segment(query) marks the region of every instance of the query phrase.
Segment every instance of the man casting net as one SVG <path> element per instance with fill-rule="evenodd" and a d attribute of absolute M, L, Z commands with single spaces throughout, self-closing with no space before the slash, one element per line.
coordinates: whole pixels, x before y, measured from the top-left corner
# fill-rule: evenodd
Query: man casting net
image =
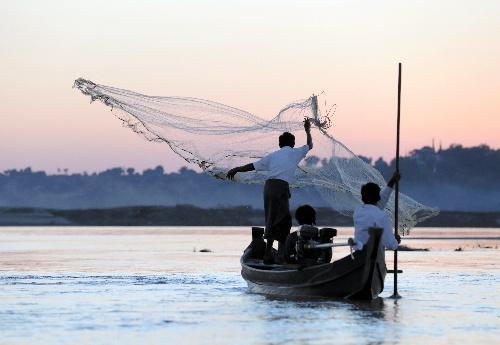
<path fill-rule="evenodd" d="M 295 180 L 289 187 L 296 188 L 309 188 L 314 190 L 334 209 L 345 215 L 352 216 L 354 210 L 361 202 L 361 186 L 369 181 L 381 185 L 385 184 L 384 178 L 376 169 L 359 158 L 344 145 L 335 139 L 328 131 L 331 121 L 329 113 L 323 114 L 318 107 L 316 96 L 291 103 L 285 107 L 271 120 L 266 120 L 239 109 L 215 102 L 187 97 L 169 97 L 149 96 L 126 90 L 98 84 L 81 78 L 75 81 L 74 86 L 84 94 L 90 96 L 92 101 L 98 100 L 111 108 L 114 115 L 122 121 L 124 126 L 128 127 L 149 141 L 165 143 L 178 155 L 190 163 L 199 166 L 204 172 L 224 180 L 228 171 L 233 167 L 256 161 L 276 149 L 278 137 L 284 132 L 294 133 L 297 142 L 306 143 L 306 135 L 303 130 L 304 119 L 309 117 L 311 124 L 311 131 L 315 141 L 314 148 L 307 159 L 301 162 L 296 172 Z M 419 222 L 437 214 L 437 210 L 427 207 L 400 193 L 399 208 L 399 228 L 401 232 L 407 231 Z M 266 174 L 261 171 L 253 171 L 237 174 L 235 181 L 242 183 L 265 184 Z M 389 202 L 385 209 L 392 216 L 395 203 Z"/>

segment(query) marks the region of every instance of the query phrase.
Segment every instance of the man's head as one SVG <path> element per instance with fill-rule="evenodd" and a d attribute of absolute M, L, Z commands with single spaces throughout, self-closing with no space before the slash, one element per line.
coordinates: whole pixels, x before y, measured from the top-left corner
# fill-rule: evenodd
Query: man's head
<path fill-rule="evenodd" d="M 283 134 L 279 136 L 279 147 L 281 148 L 287 146 L 292 147 L 292 149 L 295 145 L 295 136 L 292 134 L 288 132 L 284 132 Z"/>
<path fill-rule="evenodd" d="M 380 187 L 376 184 L 372 182 L 369 182 L 362 186 L 361 191 L 362 201 L 366 204 L 376 204 L 379 200 L 380 202 Z"/>
<path fill-rule="evenodd" d="M 296 209 L 295 216 L 296 219 L 300 226 L 301 225 L 315 225 L 316 223 L 316 213 L 314 209 L 314 208 L 309 205 L 302 205 Z"/>

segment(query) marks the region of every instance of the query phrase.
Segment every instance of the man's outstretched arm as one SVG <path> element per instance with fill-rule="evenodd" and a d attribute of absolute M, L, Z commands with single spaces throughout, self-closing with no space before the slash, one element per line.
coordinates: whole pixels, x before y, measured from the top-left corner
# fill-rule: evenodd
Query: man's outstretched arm
<path fill-rule="evenodd" d="M 309 148 L 309 150 L 312 150 L 313 146 L 313 143 L 311 133 L 310 131 L 311 127 L 310 120 L 308 119 L 307 118 L 304 122 L 304 127 L 307 137 L 307 144 Z"/>
<path fill-rule="evenodd" d="M 401 177 L 401 174 L 398 172 L 394 172 L 392 176 L 387 185 L 389 187 L 392 189 L 396 183 L 398 183 Z"/>
<path fill-rule="evenodd" d="M 229 170 L 227 174 L 227 178 L 230 180 L 233 180 L 236 173 L 241 172 L 246 172 L 255 170 L 253 163 L 251 163 L 246 165 L 234 168 Z"/>

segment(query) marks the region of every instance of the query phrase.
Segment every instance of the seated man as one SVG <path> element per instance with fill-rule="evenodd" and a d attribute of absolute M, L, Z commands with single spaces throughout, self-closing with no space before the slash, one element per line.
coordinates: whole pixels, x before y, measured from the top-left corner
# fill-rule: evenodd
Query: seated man
<path fill-rule="evenodd" d="M 295 216 L 296 219 L 299 225 L 305 225 L 314 226 L 316 223 L 316 212 L 312 206 L 308 205 L 302 205 L 296 209 Z"/>
<path fill-rule="evenodd" d="M 392 177 L 389 181 L 386 188 L 380 194 L 380 187 L 376 184 L 371 182 L 362 186 L 361 191 L 362 200 L 364 204 L 357 207 L 354 212 L 353 217 L 355 230 L 354 237 L 356 250 L 362 250 L 365 243 L 367 243 L 369 238 L 368 229 L 372 227 L 382 228 L 383 232 L 381 240 L 382 245 L 393 250 L 397 249 L 400 239 L 399 234 L 395 237 L 393 233 L 393 229 L 391 220 L 387 213 L 383 211 L 388 201 L 394 185 L 399 180 L 400 176 L 398 173 L 394 173 Z"/>
<path fill-rule="evenodd" d="M 295 216 L 296 220 L 302 230 L 302 226 L 311 227 L 315 226 L 316 220 L 316 212 L 312 206 L 308 205 L 302 205 L 296 209 Z M 284 255 L 285 262 L 290 263 L 297 263 L 296 254 L 296 245 L 298 238 L 298 234 L 296 230 L 288 235 L 285 242 Z"/>
<path fill-rule="evenodd" d="M 336 230 L 328 228 L 320 229 L 316 228 L 316 211 L 309 205 L 303 205 L 298 207 L 295 213 L 295 217 L 300 227 L 298 231 L 295 231 L 288 235 L 285 246 L 285 259 L 287 263 L 297 263 L 306 266 L 331 262 L 333 248 L 310 249 L 304 248 L 304 244 L 313 242 L 317 244 L 332 243 L 331 240 L 334 235 L 334 231 L 336 235 Z"/>

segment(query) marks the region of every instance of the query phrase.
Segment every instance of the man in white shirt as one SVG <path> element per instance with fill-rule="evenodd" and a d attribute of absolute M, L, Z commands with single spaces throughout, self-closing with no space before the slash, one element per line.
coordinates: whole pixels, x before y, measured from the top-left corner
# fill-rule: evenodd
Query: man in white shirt
<path fill-rule="evenodd" d="M 295 138 L 292 133 L 284 132 L 279 138 L 279 145 L 280 149 L 268 155 L 253 163 L 231 169 L 227 174 L 227 179 L 233 179 L 236 173 L 256 170 L 259 171 L 267 171 L 267 179 L 264 188 L 264 198 L 265 220 L 266 224 L 264 237 L 267 239 L 264 260 L 264 264 L 271 264 L 275 261 L 272 255 L 272 247 L 274 240 L 278 240 L 279 246 L 278 253 L 283 257 L 283 249 L 286 238 L 290 232 L 292 221 L 289 208 L 289 201 L 290 195 L 289 184 L 295 181 L 295 172 L 299 163 L 313 147 L 312 137 L 310 131 L 310 123 L 307 118 L 304 122 L 304 126 L 307 136 L 307 145 L 295 149 Z"/>
<path fill-rule="evenodd" d="M 394 250 L 398 247 L 400 240 L 399 234 L 395 237 L 392 230 L 393 229 L 391 219 L 387 213 L 383 210 L 389 200 L 394 184 L 399 181 L 400 177 L 399 173 L 394 173 L 392 177 L 389 181 L 386 188 L 380 194 L 380 187 L 376 184 L 371 182 L 362 186 L 361 191 L 363 204 L 357 207 L 354 212 L 353 216 L 355 231 L 354 237 L 356 250 L 362 250 L 364 245 L 368 242 L 369 238 L 368 229 L 374 227 L 383 229 L 381 244 L 387 248 Z"/>

